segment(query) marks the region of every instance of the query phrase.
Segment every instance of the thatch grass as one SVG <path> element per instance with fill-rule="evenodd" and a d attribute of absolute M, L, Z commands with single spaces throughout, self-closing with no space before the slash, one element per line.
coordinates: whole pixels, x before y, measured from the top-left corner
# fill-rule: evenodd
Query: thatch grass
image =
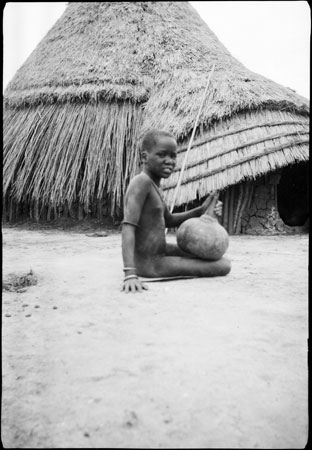
<path fill-rule="evenodd" d="M 79 200 L 87 209 L 92 198 L 101 198 L 104 192 L 108 192 L 111 203 L 111 210 L 115 210 L 121 203 L 123 194 L 130 177 L 134 175 L 138 165 L 138 154 L 135 150 L 137 135 L 143 111 L 134 104 L 127 102 L 119 102 L 110 106 L 102 102 L 98 105 L 69 103 L 60 107 L 56 105 L 45 105 L 30 108 L 9 110 L 6 115 L 4 143 L 4 185 L 3 194 L 14 197 L 18 203 L 36 201 L 54 206 Z"/>
<path fill-rule="evenodd" d="M 204 196 L 214 187 L 221 189 L 242 179 L 256 176 L 273 167 L 278 167 L 307 158 L 305 128 L 296 127 L 295 122 L 306 124 L 309 111 L 308 101 L 291 90 L 250 71 L 232 56 L 187 2 L 106 2 L 70 3 L 65 12 L 19 70 L 4 93 L 4 195 L 7 204 L 33 204 L 36 218 L 44 208 L 69 208 L 76 201 L 85 212 L 97 201 L 100 209 L 103 197 L 108 196 L 112 216 L 121 215 L 123 196 L 130 178 L 139 170 L 139 136 L 151 128 L 162 128 L 174 133 L 182 148 L 189 138 L 211 67 L 216 65 L 199 122 L 187 172 L 176 204 L 192 201 L 197 195 Z M 270 134 L 271 130 L 280 135 L 267 142 L 266 133 Z M 267 145 L 273 148 L 277 144 L 277 154 L 264 151 Z M 296 129 L 304 141 L 292 141 Z M 174 173 L 171 184 L 166 186 L 170 198 L 170 190 L 176 181 Z M 254 160 L 243 160 L 246 152 L 253 156 Z M 287 140 L 285 152 L 279 148 Z M 252 142 L 246 148 L 242 147 L 246 141 Z M 223 135 L 218 139 L 213 130 Z M 200 144 L 199 139 L 207 140 L 206 144 Z M 220 149 L 225 152 L 216 156 Z"/>
<path fill-rule="evenodd" d="M 252 179 L 296 162 L 309 160 L 309 122 L 307 117 L 300 117 L 294 113 L 279 111 L 258 111 L 240 114 L 218 123 L 209 129 L 209 132 L 195 141 L 189 155 L 186 169 L 183 176 L 180 191 L 176 199 L 176 206 L 189 202 L 199 197 L 200 198 L 215 190 L 221 190 L 245 180 Z M 179 171 L 185 155 L 185 146 L 181 146 L 178 156 L 176 169 L 171 177 L 162 183 L 167 202 L 171 203 L 179 175 Z"/>

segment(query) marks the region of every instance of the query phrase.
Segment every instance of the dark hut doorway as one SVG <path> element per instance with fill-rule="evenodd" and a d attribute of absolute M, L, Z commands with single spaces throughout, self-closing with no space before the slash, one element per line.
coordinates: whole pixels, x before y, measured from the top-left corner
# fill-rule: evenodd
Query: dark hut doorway
<path fill-rule="evenodd" d="M 304 225 L 309 217 L 309 163 L 303 162 L 284 168 L 282 172 L 280 181 L 277 187 L 277 197 L 278 209 L 280 216 L 285 224 L 289 226 L 300 226 Z"/>

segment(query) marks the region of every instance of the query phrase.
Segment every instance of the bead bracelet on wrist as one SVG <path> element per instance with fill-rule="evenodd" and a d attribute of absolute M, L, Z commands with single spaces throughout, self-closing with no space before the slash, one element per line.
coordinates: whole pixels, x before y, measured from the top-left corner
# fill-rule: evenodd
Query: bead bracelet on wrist
<path fill-rule="evenodd" d="M 138 276 L 136 275 L 129 275 L 124 278 L 124 282 L 130 279 L 138 279 Z"/>

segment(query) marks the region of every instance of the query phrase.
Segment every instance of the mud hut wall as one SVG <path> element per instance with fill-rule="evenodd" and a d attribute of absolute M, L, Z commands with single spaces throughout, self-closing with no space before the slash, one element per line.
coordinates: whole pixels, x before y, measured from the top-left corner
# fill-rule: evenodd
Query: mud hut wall
<path fill-rule="evenodd" d="M 277 186 L 281 175 L 281 171 L 276 171 L 253 180 L 248 180 L 233 186 L 221 192 L 220 199 L 223 203 L 223 215 L 220 223 L 226 228 L 229 234 L 250 234 L 266 234 L 278 224 L 280 228 L 283 224 L 278 214 L 277 195 Z"/>
<path fill-rule="evenodd" d="M 225 227 L 229 234 L 241 234 L 241 223 L 245 210 L 249 208 L 252 198 L 254 185 L 252 181 L 246 181 L 233 186 L 232 186 L 220 193 L 219 197 L 223 204 L 223 214 L 221 220 L 221 224 Z"/>
<path fill-rule="evenodd" d="M 243 212 L 241 220 L 241 232 L 245 234 L 265 234 L 275 230 L 278 226 L 282 232 L 283 224 L 278 212 L 277 195 L 277 186 L 281 175 L 281 171 L 275 171 L 257 179 L 253 183 L 253 195 L 249 207 Z"/>

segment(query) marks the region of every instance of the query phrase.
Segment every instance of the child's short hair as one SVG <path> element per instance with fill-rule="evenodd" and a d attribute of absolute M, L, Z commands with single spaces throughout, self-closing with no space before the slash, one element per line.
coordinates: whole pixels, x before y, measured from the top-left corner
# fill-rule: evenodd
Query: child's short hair
<path fill-rule="evenodd" d="M 149 131 L 143 136 L 141 143 L 141 152 L 145 151 L 149 152 L 152 148 L 152 147 L 156 145 L 158 137 L 163 136 L 170 137 L 174 139 L 176 139 L 175 138 L 172 133 L 163 130 L 153 129 Z"/>

